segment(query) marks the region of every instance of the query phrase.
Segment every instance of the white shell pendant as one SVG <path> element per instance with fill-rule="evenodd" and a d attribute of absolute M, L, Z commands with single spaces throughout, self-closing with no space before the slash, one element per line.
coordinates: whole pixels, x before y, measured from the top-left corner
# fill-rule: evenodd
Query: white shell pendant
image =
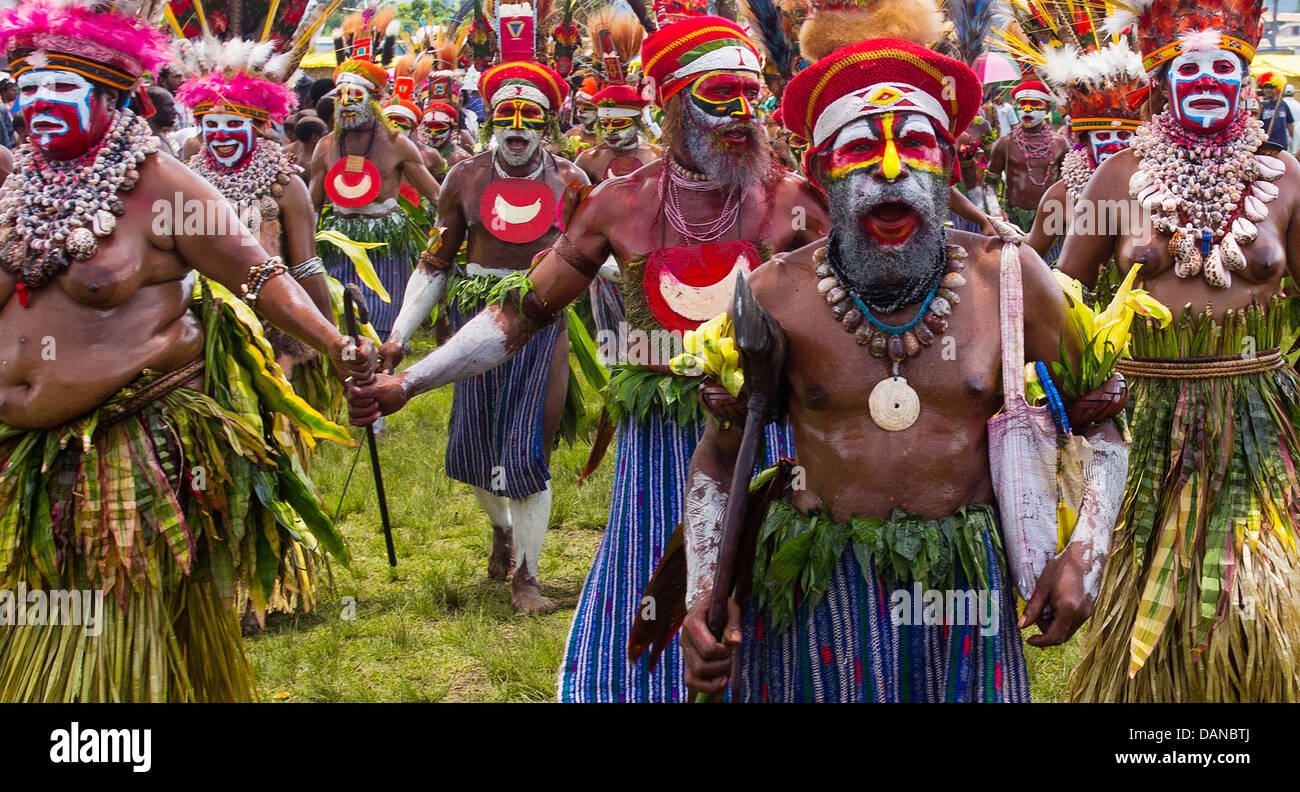
<path fill-rule="evenodd" d="M 1274 181 L 1281 177 L 1285 172 L 1285 164 L 1279 159 L 1271 156 L 1256 154 L 1254 157 L 1255 163 L 1260 173 L 1260 178 L 1269 181 Z"/>
<path fill-rule="evenodd" d="M 1216 245 L 1205 260 L 1203 274 L 1207 283 L 1217 288 L 1228 288 L 1231 284 L 1231 277 L 1224 267 L 1220 247 Z"/>
<path fill-rule="evenodd" d="M 1243 214 L 1250 220 L 1256 223 L 1262 222 L 1268 218 L 1268 211 L 1264 203 L 1252 195 L 1248 195 L 1244 197 L 1243 206 Z"/>
<path fill-rule="evenodd" d="M 875 386 L 869 397 L 869 407 L 872 420 L 884 430 L 893 432 L 905 430 L 914 424 L 919 414 L 920 405 L 918 396 L 903 377 L 887 377 Z"/>
<path fill-rule="evenodd" d="M 116 225 L 116 217 L 110 212 L 104 209 L 100 209 L 95 212 L 92 221 L 92 231 L 95 236 L 103 238 L 111 235 L 115 229 Z"/>
<path fill-rule="evenodd" d="M 1264 203 L 1269 203 L 1278 197 L 1279 193 L 1279 188 L 1274 183 L 1258 180 L 1251 183 L 1251 194 Z"/>
<path fill-rule="evenodd" d="M 1240 216 L 1233 221 L 1232 228 L 1232 233 L 1236 240 L 1240 244 L 1249 244 L 1255 241 L 1257 237 L 1258 231 L 1255 224 L 1247 219 Z"/>
<path fill-rule="evenodd" d="M 1233 233 L 1225 235 L 1218 248 L 1223 266 L 1230 271 L 1243 271 L 1247 265 L 1244 253 L 1237 242 Z"/>
<path fill-rule="evenodd" d="M 1151 174 L 1139 168 L 1130 179 L 1129 190 L 1131 196 L 1136 196 L 1145 188 L 1152 184 L 1153 178 Z"/>

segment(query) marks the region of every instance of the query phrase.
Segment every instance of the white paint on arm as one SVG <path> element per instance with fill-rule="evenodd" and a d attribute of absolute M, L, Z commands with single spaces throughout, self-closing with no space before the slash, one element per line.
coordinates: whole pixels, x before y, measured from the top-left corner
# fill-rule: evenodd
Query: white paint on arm
<path fill-rule="evenodd" d="M 431 272 L 422 267 L 417 267 L 413 272 L 408 282 L 402 306 L 392 328 L 388 341 L 400 344 L 404 351 L 408 349 L 410 340 L 421 324 L 430 314 L 435 306 L 442 298 L 446 290 L 447 276 L 445 272 Z"/>
<path fill-rule="evenodd" d="M 402 376 L 407 399 L 452 382 L 479 375 L 507 361 L 514 354 L 508 349 L 506 324 L 508 320 L 500 313 L 499 306 L 494 305 L 486 308 L 472 319 L 444 344 L 408 368 Z"/>
<path fill-rule="evenodd" d="M 721 541 L 723 515 L 728 497 L 720 483 L 703 471 L 695 471 L 692 476 L 685 500 L 684 539 L 687 564 L 687 584 L 686 603 L 688 611 L 701 593 L 711 591 L 717 573 L 718 555 Z"/>

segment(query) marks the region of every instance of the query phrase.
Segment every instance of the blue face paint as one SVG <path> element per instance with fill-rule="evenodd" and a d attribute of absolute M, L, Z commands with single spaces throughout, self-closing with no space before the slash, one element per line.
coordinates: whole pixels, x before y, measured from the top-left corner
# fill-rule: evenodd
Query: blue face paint
<path fill-rule="evenodd" d="M 1181 53 L 1171 62 L 1168 74 L 1170 111 L 1187 130 L 1202 134 L 1214 134 L 1226 128 L 1235 117 L 1243 78 L 1242 60 L 1236 54 L 1217 49 Z"/>

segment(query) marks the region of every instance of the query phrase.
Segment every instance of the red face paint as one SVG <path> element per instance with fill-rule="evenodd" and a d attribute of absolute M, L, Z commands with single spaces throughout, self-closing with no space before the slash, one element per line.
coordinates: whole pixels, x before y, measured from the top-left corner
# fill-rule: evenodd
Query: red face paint
<path fill-rule="evenodd" d="M 719 71 L 708 73 L 696 81 L 692 88 L 690 97 L 694 104 L 707 114 L 714 117 L 740 121 L 751 120 L 754 116 L 754 106 L 758 99 L 761 88 L 759 80 L 754 76 L 747 73 Z"/>

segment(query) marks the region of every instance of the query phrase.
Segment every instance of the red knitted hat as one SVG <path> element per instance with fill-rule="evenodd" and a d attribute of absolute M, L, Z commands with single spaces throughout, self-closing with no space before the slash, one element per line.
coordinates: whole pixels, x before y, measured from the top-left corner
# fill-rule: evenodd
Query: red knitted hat
<path fill-rule="evenodd" d="M 661 106 L 674 94 L 702 74 L 713 70 L 746 71 L 761 75 L 761 69 L 756 46 L 737 23 L 720 17 L 704 15 L 685 18 L 662 27 L 644 39 L 641 52 L 643 73 L 655 88 L 657 102 Z"/>
<path fill-rule="evenodd" d="M 598 112 L 602 117 L 619 115 L 631 117 L 639 115 L 641 111 L 649 102 L 642 98 L 637 91 L 630 86 L 623 84 L 611 85 L 596 93 L 592 98 L 592 102 L 597 106 Z M 621 110 L 625 112 L 609 112 Z"/>
<path fill-rule="evenodd" d="M 489 108 L 494 108 L 502 101 L 516 98 L 529 100 L 541 105 L 550 112 L 557 111 L 569 91 L 563 77 L 549 67 L 533 61 L 516 61 L 494 65 L 482 73 L 479 83 L 479 91 L 488 103 Z"/>
<path fill-rule="evenodd" d="M 434 120 L 434 114 L 441 113 L 450 117 L 450 123 L 456 123 L 459 119 L 459 115 L 457 109 L 449 104 L 441 102 L 429 103 L 425 108 L 425 120 L 430 121 Z"/>
<path fill-rule="evenodd" d="M 1055 101 L 1052 94 L 1043 82 L 1035 80 L 1026 80 L 1017 85 L 1011 90 L 1011 94 L 1014 99 L 1024 98 L 1031 99 L 1039 99 L 1047 103 L 1050 107 Z"/>
<path fill-rule="evenodd" d="M 967 65 L 907 40 L 884 38 L 864 41 L 838 49 L 796 74 L 784 91 L 781 106 L 784 126 L 810 143 L 809 156 L 833 138 L 834 133 L 855 119 L 890 111 L 920 112 L 934 120 L 936 129 L 952 141 L 965 130 L 978 111 L 982 97 L 981 82 Z"/>

